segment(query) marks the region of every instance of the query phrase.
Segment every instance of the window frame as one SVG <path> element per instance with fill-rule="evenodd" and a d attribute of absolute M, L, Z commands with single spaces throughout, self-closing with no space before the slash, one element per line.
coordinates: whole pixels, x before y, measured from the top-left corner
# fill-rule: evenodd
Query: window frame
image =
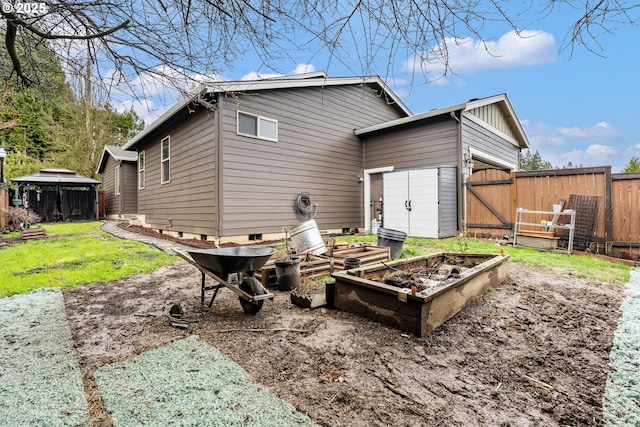
<path fill-rule="evenodd" d="M 171 144 L 170 135 L 169 135 L 161 139 L 160 154 L 160 172 L 161 184 L 165 184 L 171 182 Z M 165 141 L 167 144 L 167 151 L 168 155 L 165 159 L 164 154 L 165 152 L 164 147 Z M 167 164 L 167 175 L 165 178 L 165 161 Z"/>
<path fill-rule="evenodd" d="M 146 153 L 144 149 L 138 153 L 138 189 L 141 190 L 145 188 L 146 182 Z"/>
<path fill-rule="evenodd" d="M 245 112 L 246 111 L 237 110 L 237 124 L 236 131 L 237 135 L 275 142 L 278 142 L 278 120 L 251 113 Z M 256 134 L 251 134 L 240 131 L 240 116 L 250 117 L 256 119 Z M 275 137 L 265 136 L 261 131 L 262 127 L 261 123 L 263 121 L 275 124 Z"/>
<path fill-rule="evenodd" d="M 121 166 L 119 165 L 115 167 L 114 172 L 114 194 L 118 197 L 121 193 L 121 181 L 120 176 Z"/>

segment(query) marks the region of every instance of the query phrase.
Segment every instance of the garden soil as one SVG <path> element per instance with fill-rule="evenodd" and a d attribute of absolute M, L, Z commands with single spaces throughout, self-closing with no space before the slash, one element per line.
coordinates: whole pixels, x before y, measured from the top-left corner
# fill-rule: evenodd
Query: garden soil
<path fill-rule="evenodd" d="M 326 426 L 457 426 L 480 425 L 505 426 L 602 426 L 602 403 L 610 351 L 624 293 L 624 285 L 587 281 L 561 269 L 537 268 L 510 262 L 508 279 L 466 308 L 427 337 L 420 338 L 352 314 L 328 308 L 304 309 L 290 303 L 289 294 L 273 289 L 274 301 L 265 301 L 262 310 L 254 316 L 244 313 L 235 294 L 223 287 L 211 308 L 200 306 L 200 271 L 182 260 L 178 264 L 109 284 L 98 284 L 64 291 L 65 308 L 82 373 L 92 426 L 112 426 L 93 375 L 96 370 L 111 363 L 124 360 L 195 334 L 236 362 L 255 379 L 317 423 Z M 187 329 L 172 326 L 167 316 L 173 304 L 180 304 Z"/>

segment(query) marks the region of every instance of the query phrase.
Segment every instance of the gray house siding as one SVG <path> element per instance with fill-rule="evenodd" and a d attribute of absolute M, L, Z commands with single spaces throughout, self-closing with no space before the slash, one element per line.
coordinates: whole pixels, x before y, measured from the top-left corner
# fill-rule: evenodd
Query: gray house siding
<path fill-rule="evenodd" d="M 502 161 L 517 166 L 520 149 L 510 141 L 506 139 L 473 121 L 463 117 L 462 135 L 463 147 L 463 151 L 467 151 L 469 147 L 477 149 Z"/>
<path fill-rule="evenodd" d="M 137 163 L 125 161 L 121 162 L 121 171 L 122 175 L 121 180 L 121 213 L 126 215 L 129 214 L 137 214 L 137 194 L 138 190 L 137 185 Z"/>
<path fill-rule="evenodd" d="M 210 236 L 217 235 L 216 200 L 215 196 L 216 180 L 215 168 L 216 158 L 214 115 L 212 111 L 203 109 L 195 113 L 181 117 L 175 127 L 162 129 L 150 135 L 137 146 L 138 151 L 145 150 L 146 177 L 145 188 L 138 190 L 138 214 L 144 215 L 146 223 L 153 228 Z M 170 136 L 170 182 L 161 184 L 161 139 Z"/>
<path fill-rule="evenodd" d="M 107 216 L 120 214 L 120 196 L 115 194 L 115 170 L 120 162 L 109 156 L 106 163 L 102 177 L 102 189 L 105 195 L 105 210 Z"/>
<path fill-rule="evenodd" d="M 396 109 L 388 106 L 383 98 L 366 86 L 340 86 L 338 87 L 285 89 L 244 95 L 234 98 L 223 98 L 219 101 L 224 138 L 221 150 L 222 178 L 221 234 L 226 236 L 281 232 L 284 225 L 294 225 L 309 218 L 297 215 L 295 205 L 298 194 L 302 192 L 310 193 L 312 202 L 318 203 L 317 224 L 322 229 L 334 229 L 363 227 L 362 185 L 357 179 L 363 168 L 361 140 L 354 134 L 354 129 L 400 117 Z M 278 120 L 278 142 L 236 135 L 237 110 Z"/>
<path fill-rule="evenodd" d="M 394 170 L 412 169 L 430 167 L 436 167 L 446 165 L 457 166 L 458 155 L 457 144 L 457 122 L 451 119 L 434 121 L 428 125 L 424 123 L 418 126 L 407 127 L 375 135 L 367 135 L 364 139 L 364 153 L 365 169 L 371 169 L 390 166 L 394 166 Z"/>

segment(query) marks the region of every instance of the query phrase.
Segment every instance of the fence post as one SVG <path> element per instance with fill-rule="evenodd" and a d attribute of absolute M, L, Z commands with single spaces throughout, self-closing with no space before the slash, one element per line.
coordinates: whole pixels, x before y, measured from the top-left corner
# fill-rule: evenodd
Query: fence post
<path fill-rule="evenodd" d="M 8 196 L 9 194 L 8 187 L 3 184 L 5 183 L 0 183 L 0 232 L 4 231 L 8 224 L 8 220 L 7 211 L 9 204 L 9 200 Z"/>

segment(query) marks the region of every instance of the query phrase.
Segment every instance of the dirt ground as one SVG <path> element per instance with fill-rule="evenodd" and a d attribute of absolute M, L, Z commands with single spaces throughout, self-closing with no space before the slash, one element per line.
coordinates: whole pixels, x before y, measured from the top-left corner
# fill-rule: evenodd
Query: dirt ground
<path fill-rule="evenodd" d="M 290 303 L 288 293 L 270 289 L 276 299 L 267 302 L 255 317 L 244 313 L 235 294 L 222 288 L 212 308 L 200 306 L 200 272 L 182 260 L 179 264 L 125 280 L 64 291 L 65 305 L 82 373 L 93 426 L 112 425 L 93 378 L 95 370 L 195 333 L 242 366 L 249 374 L 322 426 L 466 426 L 470 425 L 519 426 L 602 425 L 602 397 L 605 387 L 608 357 L 624 291 L 624 286 L 584 280 L 557 269 L 541 269 L 510 262 L 508 279 L 422 340 L 381 324 L 333 309 L 303 309 Z M 188 329 L 172 328 L 166 315 L 175 302 L 182 306 Z"/>

